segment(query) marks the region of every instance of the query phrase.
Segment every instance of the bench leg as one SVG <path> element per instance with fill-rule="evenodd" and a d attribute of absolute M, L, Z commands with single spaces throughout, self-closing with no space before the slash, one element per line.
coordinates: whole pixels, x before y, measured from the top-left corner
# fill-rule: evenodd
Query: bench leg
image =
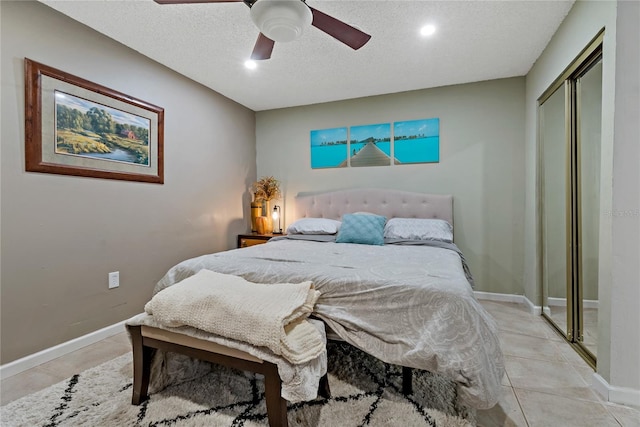
<path fill-rule="evenodd" d="M 145 401 L 148 397 L 148 389 L 150 377 L 151 362 L 155 349 L 144 346 L 140 326 L 127 326 L 132 338 L 133 364 L 133 385 L 132 404 L 138 405 Z"/>
<path fill-rule="evenodd" d="M 412 368 L 406 367 L 402 367 L 402 393 L 405 395 L 409 395 L 413 393 L 412 386 Z"/>
<path fill-rule="evenodd" d="M 287 412 L 287 401 L 281 397 L 281 382 L 276 365 L 270 364 L 271 366 L 265 371 L 265 397 L 268 419 L 270 427 L 288 427 Z"/>

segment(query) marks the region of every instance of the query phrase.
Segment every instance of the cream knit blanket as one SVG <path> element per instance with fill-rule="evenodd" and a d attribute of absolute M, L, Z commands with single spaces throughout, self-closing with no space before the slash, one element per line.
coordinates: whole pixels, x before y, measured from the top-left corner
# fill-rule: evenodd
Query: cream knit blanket
<path fill-rule="evenodd" d="M 305 363 L 319 356 L 324 349 L 324 341 L 319 331 L 306 320 L 310 314 L 320 294 L 309 281 L 300 283 L 258 284 L 246 281 L 242 277 L 219 273 L 208 270 L 203 270 L 157 293 L 145 306 L 145 311 L 153 316 L 160 323 L 170 327 L 189 326 L 215 334 L 269 349 L 275 354 L 281 356 L 293 364 Z"/>

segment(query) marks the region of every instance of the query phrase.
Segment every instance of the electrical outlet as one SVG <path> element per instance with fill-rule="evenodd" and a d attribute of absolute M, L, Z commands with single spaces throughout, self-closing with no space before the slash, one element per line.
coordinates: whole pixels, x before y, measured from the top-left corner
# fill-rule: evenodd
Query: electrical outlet
<path fill-rule="evenodd" d="M 115 272 L 110 272 L 108 277 L 109 283 L 109 289 L 115 288 L 119 287 L 119 272 L 117 271 Z"/>

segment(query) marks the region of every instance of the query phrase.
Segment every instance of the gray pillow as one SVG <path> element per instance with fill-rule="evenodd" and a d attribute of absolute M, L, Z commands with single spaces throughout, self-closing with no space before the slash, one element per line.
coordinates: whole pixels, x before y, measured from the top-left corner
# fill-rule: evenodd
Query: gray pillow
<path fill-rule="evenodd" d="M 287 229 L 287 234 L 313 234 L 317 235 L 330 234 L 336 234 L 342 222 L 336 220 L 325 218 L 301 218 L 290 225 Z"/>
<path fill-rule="evenodd" d="M 453 242 L 453 228 L 446 220 L 437 219 L 402 218 L 392 218 L 386 223 L 384 231 L 384 237 L 388 239 L 425 240 L 433 240 L 451 243 Z"/>

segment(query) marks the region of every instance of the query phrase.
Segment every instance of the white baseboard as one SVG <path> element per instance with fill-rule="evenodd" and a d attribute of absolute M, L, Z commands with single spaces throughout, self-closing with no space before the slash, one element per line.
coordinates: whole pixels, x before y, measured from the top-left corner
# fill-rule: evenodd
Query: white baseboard
<path fill-rule="evenodd" d="M 583 308 L 586 309 L 594 308 L 597 309 L 599 308 L 599 300 L 583 300 Z"/>
<path fill-rule="evenodd" d="M 90 333 L 85 335 L 46 349 L 6 364 L 0 366 L 0 379 L 4 379 L 22 372 L 87 346 L 95 343 L 111 336 L 117 335 L 125 330 L 125 320 L 115 324 Z"/>
<path fill-rule="evenodd" d="M 640 390 L 624 387 L 611 386 L 604 378 L 597 373 L 593 373 L 593 379 L 592 386 L 606 401 L 619 404 L 640 407 Z"/>
<path fill-rule="evenodd" d="M 566 307 L 567 303 L 566 302 L 566 298 L 560 298 L 548 297 L 547 302 L 548 306 Z M 583 308 L 593 308 L 597 309 L 599 306 L 599 300 L 582 300 Z"/>
<path fill-rule="evenodd" d="M 540 316 L 542 313 L 542 308 L 543 307 L 534 305 L 526 296 L 523 296 L 524 302 L 529 308 L 530 313 L 536 316 Z"/>
<path fill-rule="evenodd" d="M 551 306 L 560 307 L 567 307 L 566 298 L 548 297 L 547 297 L 547 304 L 550 308 Z"/>
<path fill-rule="evenodd" d="M 604 400 L 608 401 L 609 397 L 609 385 L 607 381 L 602 378 L 597 372 L 593 374 L 592 381 L 592 387 Z"/>
<path fill-rule="evenodd" d="M 474 291 L 476 298 L 480 300 L 485 300 L 514 303 L 523 304 L 527 305 L 531 314 L 536 315 L 541 315 L 541 306 L 535 306 L 525 295 L 520 295 L 497 293 L 486 292 L 480 291 Z"/>

